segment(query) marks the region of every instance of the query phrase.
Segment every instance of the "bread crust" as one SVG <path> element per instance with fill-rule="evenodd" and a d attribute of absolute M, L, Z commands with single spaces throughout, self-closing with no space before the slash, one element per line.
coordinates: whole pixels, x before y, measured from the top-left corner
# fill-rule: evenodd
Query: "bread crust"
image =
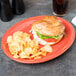
<path fill-rule="evenodd" d="M 38 31 L 40 33 L 47 36 L 55 36 L 59 35 L 63 33 L 65 29 L 65 26 L 61 23 L 63 22 L 61 22 L 56 18 L 58 17 L 52 16 L 47 16 L 45 17 L 41 20 L 37 21 L 32 24 L 32 30 Z"/>

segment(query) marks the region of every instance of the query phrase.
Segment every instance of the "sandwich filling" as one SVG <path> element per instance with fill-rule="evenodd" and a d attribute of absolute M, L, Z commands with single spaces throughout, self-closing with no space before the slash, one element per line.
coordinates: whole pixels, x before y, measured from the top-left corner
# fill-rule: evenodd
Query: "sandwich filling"
<path fill-rule="evenodd" d="M 46 36 L 42 34 L 39 33 L 39 32 L 32 30 L 33 37 L 39 41 L 41 45 L 42 43 L 42 45 L 49 44 L 53 44 L 57 42 L 60 38 L 62 38 L 64 33 L 61 34 L 56 36 Z"/>

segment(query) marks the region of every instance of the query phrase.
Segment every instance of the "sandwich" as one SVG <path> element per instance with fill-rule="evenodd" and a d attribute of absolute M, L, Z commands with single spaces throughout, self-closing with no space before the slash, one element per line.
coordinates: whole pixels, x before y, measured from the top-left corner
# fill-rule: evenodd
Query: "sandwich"
<path fill-rule="evenodd" d="M 55 16 L 46 16 L 44 17 L 40 20 L 33 23 L 32 26 L 31 33 L 32 31 L 33 37 L 33 38 L 37 40 L 41 45 L 48 45 L 46 44 L 52 45 L 57 43 L 62 39 L 64 35 L 65 27 L 59 19 Z"/>

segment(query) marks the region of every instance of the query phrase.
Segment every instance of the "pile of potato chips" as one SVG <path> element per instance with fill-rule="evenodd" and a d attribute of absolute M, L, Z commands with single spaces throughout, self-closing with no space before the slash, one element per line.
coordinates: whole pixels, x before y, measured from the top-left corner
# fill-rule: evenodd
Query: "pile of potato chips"
<path fill-rule="evenodd" d="M 8 36 L 7 41 L 9 49 L 9 50 L 15 59 L 16 58 L 25 58 L 32 59 L 30 58 L 37 59 L 43 57 L 41 56 L 46 56 L 47 52 L 52 52 L 52 47 L 49 45 L 45 45 L 44 47 L 40 48 L 38 41 L 34 39 L 32 41 L 31 39 L 31 35 L 26 33 L 23 33 L 22 31 L 18 31 L 14 33 L 13 34 L 12 36 Z"/>

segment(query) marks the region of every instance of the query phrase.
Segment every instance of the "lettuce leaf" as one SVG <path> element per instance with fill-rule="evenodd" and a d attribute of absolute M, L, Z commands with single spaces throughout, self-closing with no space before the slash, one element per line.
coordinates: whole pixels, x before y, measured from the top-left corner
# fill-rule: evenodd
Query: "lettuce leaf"
<path fill-rule="evenodd" d="M 65 36 L 63 37 L 66 37 L 66 33 L 65 32 L 61 33 Z"/>
<path fill-rule="evenodd" d="M 41 39 L 49 39 L 50 38 L 59 39 L 59 36 L 46 36 L 42 34 L 40 34 L 40 33 L 36 31 L 36 32 Z"/>

